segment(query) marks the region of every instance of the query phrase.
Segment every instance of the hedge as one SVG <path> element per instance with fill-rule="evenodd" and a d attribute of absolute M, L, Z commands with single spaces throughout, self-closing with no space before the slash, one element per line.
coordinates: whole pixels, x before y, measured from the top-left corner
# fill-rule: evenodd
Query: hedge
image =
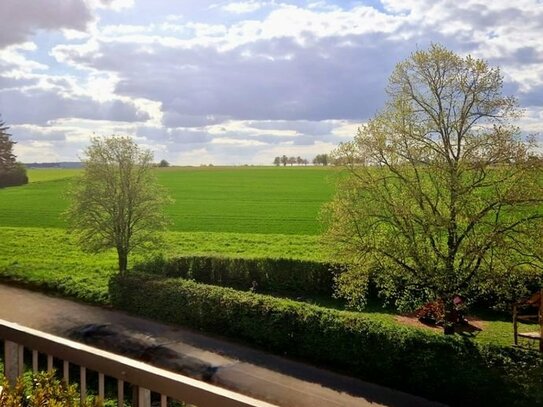
<path fill-rule="evenodd" d="M 334 368 L 359 378 L 455 405 L 503 405 L 511 406 L 543 403 L 543 357 L 537 353 L 516 348 L 477 344 L 467 339 L 455 336 L 451 337 L 366 318 L 361 314 L 318 307 L 309 304 L 221 287 L 207 285 L 181 279 L 156 279 L 156 275 L 134 274 L 123 277 L 117 276 L 110 281 L 110 296 L 113 304 L 117 307 L 142 316 L 182 325 L 247 341 L 274 352 L 300 358 L 310 362 Z"/>
<path fill-rule="evenodd" d="M 334 270 L 339 268 L 338 265 L 313 261 L 277 258 L 235 258 L 212 256 L 185 256 L 166 259 L 160 257 L 147 262 L 138 264 L 134 267 L 135 271 L 162 275 L 168 277 L 178 277 L 208 284 L 230 287 L 242 290 L 249 290 L 253 285 L 254 281 L 257 285 L 256 290 L 266 292 L 277 292 L 299 296 L 307 296 L 320 295 L 331 296 L 333 292 L 333 286 Z"/>

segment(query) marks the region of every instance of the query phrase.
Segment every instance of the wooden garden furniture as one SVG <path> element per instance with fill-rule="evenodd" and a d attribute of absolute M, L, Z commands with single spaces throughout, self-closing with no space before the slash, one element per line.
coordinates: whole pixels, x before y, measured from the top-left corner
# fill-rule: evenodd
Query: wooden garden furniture
<path fill-rule="evenodd" d="M 530 340 L 537 341 L 539 346 L 539 350 L 543 353 L 543 288 L 539 292 L 534 294 L 527 300 L 518 303 L 513 306 L 513 318 L 514 340 L 515 345 L 519 345 L 519 338 L 522 338 Z M 539 328 L 537 330 L 526 332 L 519 332 L 518 327 L 519 322 L 523 322 L 532 323 Z"/>

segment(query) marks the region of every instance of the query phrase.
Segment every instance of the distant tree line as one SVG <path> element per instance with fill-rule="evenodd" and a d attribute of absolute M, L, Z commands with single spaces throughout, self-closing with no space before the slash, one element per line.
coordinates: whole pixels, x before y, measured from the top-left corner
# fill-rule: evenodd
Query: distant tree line
<path fill-rule="evenodd" d="M 298 165 L 304 165 L 304 166 L 309 164 L 308 160 L 299 156 L 297 157 L 292 156 L 290 157 L 284 156 L 279 156 L 275 157 L 273 163 L 276 167 L 281 165 L 285 166 L 288 164 L 292 166 L 295 164 Z M 315 165 L 321 165 L 325 166 L 329 164 L 329 158 L 328 154 L 319 154 L 311 161 Z"/>

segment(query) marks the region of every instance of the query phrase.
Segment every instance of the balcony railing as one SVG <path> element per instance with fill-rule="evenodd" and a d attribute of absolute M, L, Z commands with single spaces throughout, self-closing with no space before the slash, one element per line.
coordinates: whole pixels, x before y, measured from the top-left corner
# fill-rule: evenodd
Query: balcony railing
<path fill-rule="evenodd" d="M 10 383 L 15 383 L 17 377 L 23 374 L 25 367 L 25 354 L 31 357 L 32 371 L 38 371 L 40 353 L 46 356 L 46 369 L 52 372 L 54 365 L 62 367 L 62 375 L 65 382 L 70 383 L 70 373 L 72 365 L 79 367 L 79 379 L 80 395 L 83 400 L 87 395 L 87 369 L 98 373 L 97 397 L 104 400 L 105 396 L 105 377 L 117 379 L 117 397 L 118 406 L 124 406 L 125 396 L 125 383 L 132 384 L 131 401 L 139 407 L 149 407 L 151 403 L 151 394 L 156 394 L 153 398 L 160 400 L 160 407 L 166 407 L 170 399 L 201 407 L 215 406 L 226 407 L 273 407 L 273 405 L 222 388 L 121 356 L 0 319 L 0 340 L 4 340 L 4 373 Z M 32 352 L 25 352 L 25 348 Z"/>

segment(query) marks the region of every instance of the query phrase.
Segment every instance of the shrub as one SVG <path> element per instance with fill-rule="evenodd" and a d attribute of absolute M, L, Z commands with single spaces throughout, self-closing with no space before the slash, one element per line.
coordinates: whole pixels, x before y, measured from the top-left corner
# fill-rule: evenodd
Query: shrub
<path fill-rule="evenodd" d="M 543 403 L 543 359 L 539 354 L 519 349 L 476 344 L 467 339 L 456 337 L 448 337 L 416 329 L 368 319 L 357 313 L 322 308 L 308 304 L 178 279 L 156 279 L 156 275 L 133 274 L 125 277 L 115 276 L 110 283 L 110 296 L 113 304 L 119 308 L 144 316 L 245 340 L 274 352 L 302 358 L 308 361 L 332 367 L 366 380 L 397 388 L 456 405 L 520 405 Z"/>
<path fill-rule="evenodd" d="M 333 280 L 334 272 L 339 266 L 329 263 L 323 263 L 314 261 L 276 258 L 235 258 L 212 256 L 185 256 L 169 259 L 159 257 L 147 262 L 136 265 L 134 270 L 149 273 L 158 274 L 168 277 L 177 277 L 194 280 L 203 283 L 230 287 L 242 290 L 250 290 L 256 281 L 256 291 L 290 293 L 296 295 L 322 295 L 331 296 L 333 292 Z"/>
<path fill-rule="evenodd" d="M 0 381 L 0 387 L 3 389 L 0 392 L 0 406 L 5 407 L 40 407 L 44 406 L 57 407 L 65 406 L 78 407 L 98 407 L 104 405 L 99 401 L 89 396 L 82 404 L 80 401 L 80 395 L 76 385 L 68 385 L 55 378 L 54 372 L 49 373 L 39 372 L 30 376 L 20 377 L 14 387 L 10 386 L 5 379 Z"/>
<path fill-rule="evenodd" d="M 0 188 L 12 186 L 16 186 L 23 185 L 28 183 L 28 178 L 26 173 L 26 169 L 21 163 L 16 163 L 13 167 L 7 170 L 0 170 Z"/>

